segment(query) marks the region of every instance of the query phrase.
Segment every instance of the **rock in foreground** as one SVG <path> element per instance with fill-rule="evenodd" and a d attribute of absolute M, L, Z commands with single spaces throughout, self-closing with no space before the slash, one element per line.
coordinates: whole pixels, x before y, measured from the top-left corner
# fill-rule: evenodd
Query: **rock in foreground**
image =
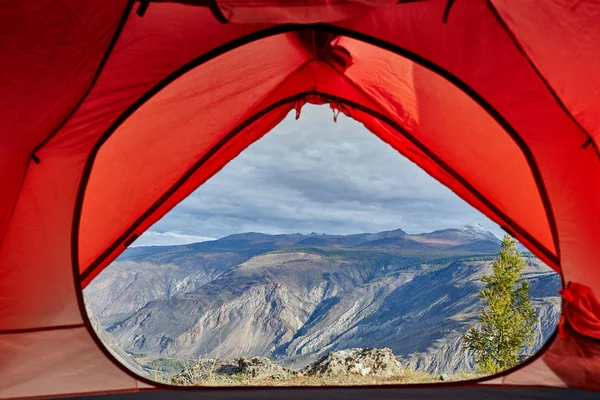
<path fill-rule="evenodd" d="M 399 363 L 389 348 L 353 348 L 330 353 L 315 362 L 303 370 L 303 374 L 310 376 L 318 375 L 327 376 L 349 375 L 353 374 L 363 376 L 370 375 L 386 377 L 402 375 L 403 371 Z"/>
<path fill-rule="evenodd" d="M 478 378 L 475 374 L 434 375 L 409 369 L 403 369 L 389 348 L 354 348 L 329 353 L 301 371 L 294 371 L 285 368 L 264 357 L 241 358 L 236 360 L 209 359 L 199 360 L 172 377 L 171 383 L 175 385 L 190 386 L 316 386 L 400 384 L 463 380 Z"/>
<path fill-rule="evenodd" d="M 227 377 L 238 376 L 241 378 L 262 379 L 285 379 L 291 377 L 293 373 L 277 364 L 265 357 L 254 357 L 250 358 L 243 358 L 236 360 L 206 359 L 199 360 L 189 367 L 172 377 L 172 384 L 184 386 L 196 385 L 204 381 L 211 380 L 223 376 Z"/>
<path fill-rule="evenodd" d="M 280 365 L 276 364 L 266 357 L 255 357 L 248 359 L 238 359 L 239 371 L 242 375 L 257 379 L 263 379 L 267 378 L 274 379 L 285 379 L 290 377 L 293 373 Z"/>

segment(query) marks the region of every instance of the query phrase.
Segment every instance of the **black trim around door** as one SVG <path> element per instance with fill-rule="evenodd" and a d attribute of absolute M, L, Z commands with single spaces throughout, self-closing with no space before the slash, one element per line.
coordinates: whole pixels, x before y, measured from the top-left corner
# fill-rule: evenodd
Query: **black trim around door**
<path fill-rule="evenodd" d="M 127 118 L 162 89 L 186 72 L 220 55 L 251 42 L 274 35 L 308 29 L 350 37 L 387 50 L 404 57 L 441 76 L 465 93 L 489 114 L 495 121 L 501 125 L 522 151 L 529 165 L 545 209 L 556 249 L 556 255 L 540 243 L 531 235 L 508 218 L 509 225 L 526 239 L 541 253 L 560 267 L 560 257 L 556 224 L 546 189 L 537 164 L 530 149 L 508 122 L 478 93 L 450 72 L 426 59 L 406 49 L 367 35 L 327 24 L 313 24 L 309 25 L 283 25 L 270 28 L 244 36 L 208 52 L 189 62 L 167 76 L 125 110 L 111 125 L 97 141 L 88 157 L 78 189 L 71 233 L 71 254 L 76 294 L 85 325 L 96 344 L 113 363 L 132 377 L 154 386 L 165 388 L 173 388 L 173 386 L 160 384 L 138 376 L 123 366 L 106 350 L 94 331 L 87 317 L 84 304 L 81 284 L 83 279 L 93 271 L 92 265 L 100 265 L 104 259 L 112 254 L 152 212 L 146 212 L 98 258 L 81 274 L 79 270 L 79 232 L 81 213 L 86 188 L 97 154 L 101 147 Z M 221 147 L 250 124 L 268 113 L 291 102 L 302 100 L 308 95 L 319 95 L 362 111 L 379 119 L 394 128 L 410 141 L 417 140 L 391 119 L 377 112 L 333 95 L 316 92 L 306 92 L 289 97 L 271 105 L 253 115 L 232 131 L 209 152 L 213 156 Z M 534 361 L 548 348 L 556 336 L 556 331 L 538 353 L 522 364 L 499 374 L 475 380 L 461 382 L 433 384 L 445 386 L 457 386 L 466 385 L 508 374 Z M 417 141 L 418 147 L 424 149 L 442 163 L 440 168 L 446 165 L 443 160 Z M 178 188 L 173 187 L 158 200 L 164 202 Z M 491 204 L 493 213 L 496 207 L 475 190 L 474 196 L 483 198 L 486 205 Z M 179 186 L 194 173 L 189 170 L 178 182 Z M 211 157 L 207 154 L 198 161 L 198 169 Z M 459 177 L 458 183 L 470 185 L 464 178 L 454 172 L 455 178 Z M 419 384 L 415 385 L 403 385 L 400 387 L 415 387 L 431 386 L 432 384 Z M 503 212 L 497 216 L 502 218 Z M 232 388 L 222 390 L 237 390 Z"/>
<path fill-rule="evenodd" d="M 203 156 L 153 205 L 152 210 L 156 209 L 174 193 L 199 169 L 232 139 L 243 132 L 250 125 L 269 113 L 281 107 L 303 100 L 308 96 L 319 96 L 327 100 L 350 107 L 368 114 L 380 120 L 396 130 L 407 139 L 421 149 L 426 149 L 426 155 L 434 155 L 433 161 L 439 158 L 423 145 L 412 135 L 394 121 L 387 117 L 362 105 L 330 94 L 314 91 L 309 91 L 285 98 L 266 107 L 251 116 L 231 131 L 216 144 Z M 79 227 L 82 202 L 83 197 L 79 196 L 76 209 L 72 235 L 72 261 L 75 289 L 82 317 L 89 334 L 103 353 L 108 358 L 119 368 L 136 379 L 161 389 L 194 390 L 202 390 L 202 388 L 191 386 L 184 387 L 155 382 L 143 377 L 139 376 L 120 363 L 106 348 L 97 335 L 92 326 L 85 310 L 82 287 L 83 276 L 79 274 L 78 249 Z M 558 325 L 554 332 L 537 353 L 519 365 L 496 374 L 480 378 L 456 382 L 429 383 L 396 385 L 384 385 L 352 386 L 356 390 L 377 388 L 381 390 L 417 387 L 437 387 L 442 386 L 453 387 L 469 385 L 507 375 L 533 362 L 543 355 L 557 337 L 558 333 Z M 260 390 L 261 387 L 213 387 L 209 389 L 219 391 Z M 445 163 L 439 166 L 448 173 L 454 177 L 455 172 L 451 169 L 446 171 Z M 142 223 L 152 212 L 146 212 L 143 218 L 139 218 L 136 222 Z M 319 388 L 340 389 L 346 386 L 323 386 Z M 284 390 L 292 390 L 300 388 L 291 386 L 281 388 Z M 85 185 L 80 185 L 80 194 L 85 194 Z M 135 230 L 133 224 L 131 230 Z"/>

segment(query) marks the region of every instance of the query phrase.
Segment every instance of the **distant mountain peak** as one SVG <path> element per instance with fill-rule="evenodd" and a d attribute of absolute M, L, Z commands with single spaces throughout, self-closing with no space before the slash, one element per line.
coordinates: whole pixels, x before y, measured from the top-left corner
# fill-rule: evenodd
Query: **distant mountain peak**
<path fill-rule="evenodd" d="M 454 242 L 461 245 L 474 241 L 478 242 L 499 243 L 500 241 L 493 233 L 485 228 L 481 224 L 473 223 L 458 227 L 439 230 L 430 233 L 415 235 L 419 237 L 434 238 L 437 240 L 443 240 L 449 243 Z"/>
<path fill-rule="evenodd" d="M 324 246 L 328 245 L 347 246 L 355 246 L 382 243 L 376 242 L 381 240 L 401 242 L 403 239 L 423 242 L 423 238 L 432 237 L 439 237 L 445 240 L 457 240 L 461 242 L 476 240 L 481 241 L 500 242 L 499 238 L 479 223 L 471 223 L 458 227 L 448 228 L 426 233 L 408 233 L 400 228 L 372 233 L 332 234 L 314 232 L 308 233 L 288 233 L 272 234 L 257 232 L 236 233 L 214 240 L 178 245 L 150 246 L 140 246 L 131 248 L 126 251 L 125 257 L 138 255 L 142 256 L 165 250 L 179 248 L 182 252 L 186 249 L 193 250 L 223 248 L 229 248 L 237 250 L 259 246 L 264 250 L 271 248 L 271 250 L 298 245 L 313 245 Z"/>
<path fill-rule="evenodd" d="M 459 227 L 458 229 L 465 230 L 483 232 L 490 232 L 480 224 L 476 222 L 472 223 L 470 223 Z"/>
<path fill-rule="evenodd" d="M 471 223 L 462 226 L 456 229 L 464 232 L 487 239 L 492 240 L 500 240 L 493 233 L 478 223 Z"/>

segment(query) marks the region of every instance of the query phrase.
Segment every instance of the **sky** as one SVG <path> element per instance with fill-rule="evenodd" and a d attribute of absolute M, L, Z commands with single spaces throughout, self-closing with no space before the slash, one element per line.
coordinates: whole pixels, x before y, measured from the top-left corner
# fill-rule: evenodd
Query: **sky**
<path fill-rule="evenodd" d="M 282 123 L 248 148 L 168 213 L 137 240 L 133 246 L 184 244 L 220 238 L 234 233 L 257 232 L 272 234 L 281 233 L 313 233 L 344 234 L 401 229 L 409 233 L 419 233 L 477 223 L 501 237 L 503 232 L 497 225 L 367 130 L 363 125 L 341 114 L 334 123 L 331 109 L 327 106 L 304 105 L 299 121 L 295 119 L 295 111 L 291 112 Z"/>

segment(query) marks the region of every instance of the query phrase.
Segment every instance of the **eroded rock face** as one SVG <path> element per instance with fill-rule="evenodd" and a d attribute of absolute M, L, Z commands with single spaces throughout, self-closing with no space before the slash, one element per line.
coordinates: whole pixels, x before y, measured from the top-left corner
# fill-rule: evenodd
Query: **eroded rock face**
<path fill-rule="evenodd" d="M 243 358 L 238 360 L 238 364 L 240 373 L 246 376 L 258 379 L 270 378 L 273 379 L 284 379 L 291 376 L 292 372 L 271 361 L 271 360 L 265 357 L 253 357 L 248 359 Z"/>
<path fill-rule="evenodd" d="M 402 368 L 389 348 L 354 348 L 330 353 L 315 362 L 303 370 L 303 374 L 311 376 L 316 375 L 335 376 L 340 375 L 355 374 L 364 376 L 368 375 L 385 376 L 396 376 L 402 374 Z"/>
<path fill-rule="evenodd" d="M 437 374 L 473 371 L 473 357 L 462 350 L 462 335 L 476 323 L 482 305 L 478 296 L 481 274 L 489 273 L 499 246 L 498 239 L 475 225 L 410 236 L 401 230 L 349 236 L 240 234 L 215 241 L 183 246 L 131 248 L 86 287 L 85 293 L 102 326 L 124 352 L 152 358 L 184 359 L 204 357 L 235 360 L 239 357 L 258 356 L 269 357 L 296 369 L 304 368 L 328 352 L 351 348 L 391 348 L 407 368 Z M 560 277 L 531 256 L 526 257 L 529 268 L 525 272 L 533 302 L 541 321 L 535 327 L 535 343 L 527 353 L 535 353 L 553 333 L 560 314 Z M 358 367 L 357 372 L 368 374 L 366 367 Z"/>

